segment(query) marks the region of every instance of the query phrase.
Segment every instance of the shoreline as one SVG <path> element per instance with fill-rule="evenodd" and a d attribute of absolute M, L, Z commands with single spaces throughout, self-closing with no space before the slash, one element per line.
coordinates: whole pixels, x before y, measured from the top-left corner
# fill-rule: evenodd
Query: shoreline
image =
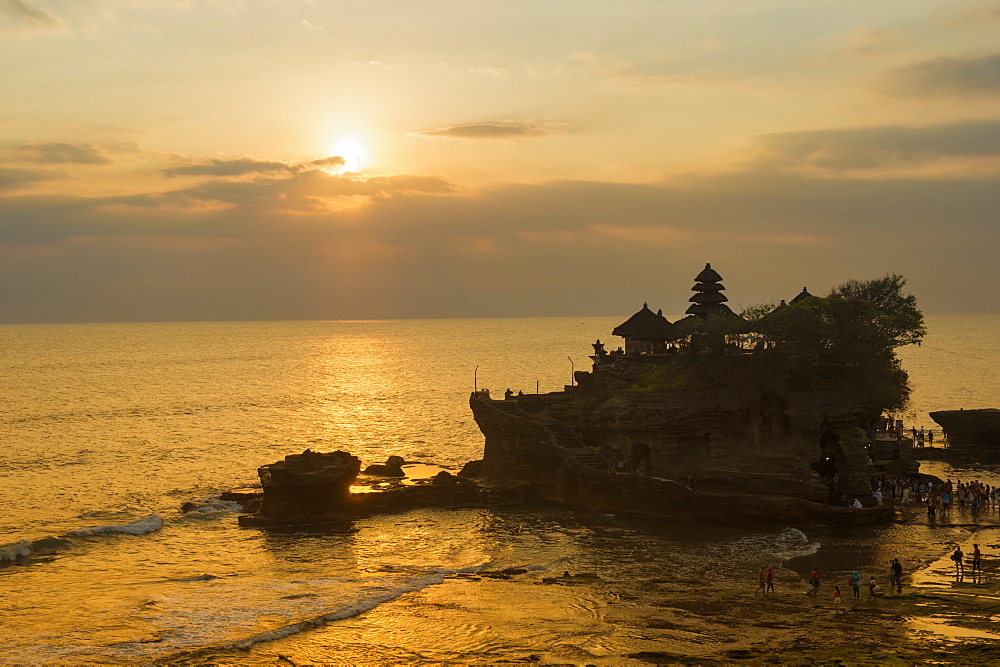
<path fill-rule="evenodd" d="M 906 518 L 886 527 L 812 528 L 807 538 L 820 544 L 814 554 L 789 557 L 777 570 L 777 595 L 754 596 L 754 571 L 719 572 L 719 576 L 650 571 L 635 577 L 609 569 L 598 572 L 574 569 L 570 577 L 536 572 L 495 579 L 482 573 L 449 574 L 440 584 L 404 596 L 351 619 L 314 628 L 277 641 L 258 644 L 245 651 L 206 652 L 179 662 L 213 661 L 240 664 L 267 662 L 407 662 L 630 664 L 674 662 L 727 663 L 738 661 L 793 663 L 844 661 L 899 664 L 930 661 L 967 663 L 1000 658 L 1000 632 L 995 632 L 996 604 L 1000 597 L 1000 521 L 921 524 L 914 508 Z M 965 547 L 976 539 L 984 546 L 984 584 L 954 583 L 948 554 L 957 542 Z M 836 614 L 831 599 L 832 590 L 853 569 L 875 573 L 884 594 L 875 601 L 868 600 L 866 587 L 857 602 L 843 585 L 843 611 Z M 434 636 L 446 626 L 483 634 L 481 649 L 459 656 L 438 649 Z M 889 590 L 887 579 L 888 558 L 892 553 L 906 561 L 902 595 Z M 805 574 L 818 563 L 823 579 L 818 597 L 809 596 Z M 554 625 L 561 640 L 538 641 L 530 629 Z M 391 627 L 411 628 L 406 637 L 391 636 Z M 609 518 L 609 528 L 628 523 Z M 565 618 L 550 615 L 557 609 L 565 613 Z"/>

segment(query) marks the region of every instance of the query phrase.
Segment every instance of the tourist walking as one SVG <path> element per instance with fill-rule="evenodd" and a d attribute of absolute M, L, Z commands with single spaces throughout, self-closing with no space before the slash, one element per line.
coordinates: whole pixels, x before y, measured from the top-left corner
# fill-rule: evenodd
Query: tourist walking
<path fill-rule="evenodd" d="M 758 572 L 758 586 L 754 593 L 756 595 L 761 592 L 765 592 L 766 580 L 766 569 L 763 567 L 761 567 Z"/>
<path fill-rule="evenodd" d="M 868 582 L 869 596 L 868 596 L 870 600 L 876 600 L 879 589 L 874 575 L 870 575 Z"/>
<path fill-rule="evenodd" d="M 858 571 L 854 571 L 850 578 L 850 584 L 852 588 L 853 596 L 856 600 L 860 598 L 860 575 Z"/>
<path fill-rule="evenodd" d="M 892 573 L 892 580 L 891 585 L 895 586 L 897 593 L 901 593 L 902 587 L 901 581 L 902 573 L 902 566 L 897 558 L 894 558 L 891 565 L 890 569 Z"/>
<path fill-rule="evenodd" d="M 840 613 L 841 609 L 842 600 L 839 586 L 835 586 L 833 594 L 833 601 L 835 613 Z"/>
<path fill-rule="evenodd" d="M 774 573 L 772 567 L 768 567 L 766 574 L 766 586 L 764 594 L 765 594 L 769 591 L 775 594 L 774 583 Z"/>
<path fill-rule="evenodd" d="M 956 580 L 961 583 L 964 579 L 964 554 L 959 546 L 952 555 L 951 558 L 955 563 L 956 569 Z"/>
<path fill-rule="evenodd" d="M 820 582 L 820 577 L 817 569 L 814 568 L 811 573 L 810 582 L 812 586 L 812 590 L 806 593 L 809 595 L 817 595 L 819 590 Z"/>

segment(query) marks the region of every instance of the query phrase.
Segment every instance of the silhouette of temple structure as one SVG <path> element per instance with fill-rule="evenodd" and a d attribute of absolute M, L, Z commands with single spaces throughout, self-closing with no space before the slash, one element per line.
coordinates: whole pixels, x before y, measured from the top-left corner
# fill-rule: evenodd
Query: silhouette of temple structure
<path fill-rule="evenodd" d="M 786 519 L 824 516 L 836 519 L 845 499 L 860 498 L 866 506 L 872 503 L 871 478 L 917 472 L 907 439 L 875 443 L 871 425 L 874 419 L 864 398 L 846 391 L 809 390 L 755 383 L 755 374 L 769 363 L 766 316 L 749 323 L 728 306 L 722 276 L 708 263 L 695 279 L 685 316 L 673 323 L 647 304 L 611 331 L 624 339 L 624 349 L 608 351 L 600 340 L 593 344 L 593 369 L 574 371 L 574 382 L 562 391 L 494 400 L 485 391 L 473 394 L 469 404 L 486 439 L 482 468 L 485 478 L 526 483 L 541 497 L 607 510 L 726 519 L 764 515 Z M 788 308 L 814 296 L 805 290 L 774 310 Z"/>

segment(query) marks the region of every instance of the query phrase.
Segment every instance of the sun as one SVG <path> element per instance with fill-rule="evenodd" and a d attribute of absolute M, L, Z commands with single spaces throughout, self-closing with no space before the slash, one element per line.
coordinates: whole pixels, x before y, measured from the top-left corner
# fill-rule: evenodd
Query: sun
<path fill-rule="evenodd" d="M 354 137 L 346 137 L 338 139 L 331 144 L 329 154 L 343 158 L 345 164 L 338 170 L 344 172 L 357 172 L 361 171 L 363 167 L 367 166 L 368 152 L 362 142 L 358 139 Z"/>

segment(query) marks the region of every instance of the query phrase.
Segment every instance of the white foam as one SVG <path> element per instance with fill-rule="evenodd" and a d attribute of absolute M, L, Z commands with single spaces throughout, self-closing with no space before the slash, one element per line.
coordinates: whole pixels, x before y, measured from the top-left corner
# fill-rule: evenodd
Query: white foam
<path fill-rule="evenodd" d="M 242 512 L 243 508 L 237 501 L 225 501 L 213 496 L 213 498 L 203 499 L 205 500 L 190 501 L 191 508 L 189 512 L 195 512 L 204 514 L 218 512 Z"/>
<path fill-rule="evenodd" d="M 19 558 L 28 557 L 32 552 L 31 544 L 26 540 L 22 540 L 18 542 L 0 546 L 0 562 L 9 561 L 13 562 Z"/>
<path fill-rule="evenodd" d="M 253 581 L 243 578 L 206 580 L 204 586 L 179 590 L 157 597 L 140 612 L 162 640 L 152 643 L 136 642 L 116 645 L 112 654 L 124 659 L 160 659 L 206 649 L 223 650 L 248 648 L 260 642 L 276 640 L 330 622 L 354 617 L 401 596 L 443 582 L 445 572 L 433 571 L 415 575 L 375 577 L 359 580 L 351 578 L 324 578 L 294 581 Z M 276 617 L 287 619 L 286 624 L 274 625 Z"/>
<path fill-rule="evenodd" d="M 71 531 L 68 536 L 77 537 L 84 537 L 93 536 L 99 534 L 118 534 L 141 535 L 150 533 L 159 530 L 162 526 L 162 518 L 157 514 L 152 514 L 148 516 L 125 524 L 111 524 L 92 528 L 88 528 Z"/>

